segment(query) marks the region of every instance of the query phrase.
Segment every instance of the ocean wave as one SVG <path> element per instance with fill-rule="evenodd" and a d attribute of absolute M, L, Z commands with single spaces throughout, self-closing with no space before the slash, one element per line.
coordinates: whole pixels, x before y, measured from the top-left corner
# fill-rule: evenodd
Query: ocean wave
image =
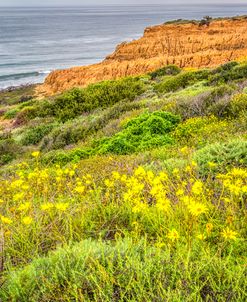
<path fill-rule="evenodd" d="M 52 71 L 48 70 L 43 70 L 45 71 L 40 70 L 42 71 L 27 72 L 19 73 L 4 75 L 0 75 L 0 82 L 2 82 L 8 80 L 18 80 L 24 78 L 30 78 L 37 77 L 48 74 Z"/>

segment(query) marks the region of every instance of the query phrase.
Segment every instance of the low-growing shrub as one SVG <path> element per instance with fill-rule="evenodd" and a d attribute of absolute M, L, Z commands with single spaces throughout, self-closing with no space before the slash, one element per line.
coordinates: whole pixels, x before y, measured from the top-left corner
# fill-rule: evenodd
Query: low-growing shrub
<path fill-rule="evenodd" d="M 213 75 L 210 76 L 209 81 L 210 84 L 217 85 L 229 82 L 230 81 L 238 80 L 243 79 L 247 77 L 247 64 L 240 65 L 235 62 L 231 62 L 229 63 L 224 65 L 216 69 L 214 73 L 213 71 Z"/>
<path fill-rule="evenodd" d="M 42 161 L 43 164 L 56 164 L 65 165 L 71 162 L 77 163 L 78 162 L 83 159 L 86 159 L 95 154 L 95 150 L 93 148 L 87 147 L 83 147 L 85 148 L 77 148 L 70 151 L 58 150 L 54 150 L 49 152 L 43 156 Z"/>
<path fill-rule="evenodd" d="M 224 104 L 224 109 L 226 103 L 230 102 L 231 96 L 235 89 L 227 85 L 223 85 L 202 93 L 190 99 L 186 99 L 182 98 L 177 101 L 172 108 L 173 112 L 180 115 L 185 119 L 199 116 L 214 115 L 218 117 L 222 117 L 222 108 L 221 104 Z"/>
<path fill-rule="evenodd" d="M 30 120 L 36 117 L 37 113 L 37 108 L 34 106 L 29 106 L 25 107 L 20 111 L 18 113 L 15 120 L 14 126 L 18 126 L 22 125 L 26 123 Z"/>
<path fill-rule="evenodd" d="M 229 97 L 220 99 L 219 101 L 208 108 L 208 112 L 215 115 L 216 116 L 222 118 L 237 118 L 241 115 L 247 113 L 247 94 L 237 94 L 230 98 Z"/>
<path fill-rule="evenodd" d="M 7 119 L 11 119 L 15 118 L 17 114 L 19 111 L 20 110 L 16 108 L 12 108 L 14 109 L 11 109 L 4 113 L 4 118 Z"/>
<path fill-rule="evenodd" d="M 39 143 L 47 134 L 49 134 L 52 129 L 58 125 L 54 123 L 55 124 L 40 125 L 29 129 L 24 132 L 24 134 L 21 139 L 21 144 L 26 146 L 30 145 L 34 145 Z"/>
<path fill-rule="evenodd" d="M 21 151 L 21 148 L 13 139 L 9 138 L 10 139 L 0 140 L 0 166 L 8 163 L 17 157 L 18 153 L 19 155 Z"/>
<path fill-rule="evenodd" d="M 194 156 L 195 161 L 197 162 L 201 173 L 206 174 L 213 168 L 215 171 L 222 172 L 231 167 L 246 166 L 247 164 L 247 141 L 243 140 L 234 140 L 229 142 L 223 143 L 217 143 L 209 145 L 197 151 Z"/>
<path fill-rule="evenodd" d="M 106 81 L 96 84 L 92 84 L 87 87 L 83 89 L 76 88 L 58 97 L 52 102 L 45 104 L 45 112 L 47 112 L 47 115 L 52 115 L 57 117 L 64 122 L 70 119 L 72 119 L 78 116 L 84 112 L 89 112 L 97 108 L 104 108 L 109 107 L 121 101 L 126 100 L 131 101 L 135 99 L 138 95 L 142 94 L 145 90 L 145 86 L 143 81 L 138 78 L 132 78 L 131 77 L 113 81 Z M 42 106 L 39 109 L 40 114 L 44 114 Z"/>
<path fill-rule="evenodd" d="M 180 117 L 167 112 L 158 111 L 151 113 L 145 113 L 129 121 L 123 126 L 123 130 L 111 137 L 105 137 L 99 140 L 93 142 L 91 146 L 87 147 L 74 149 L 66 152 L 62 151 L 50 152 L 45 155 L 43 159 L 45 163 L 51 162 L 65 164 L 69 162 L 77 162 L 81 159 L 84 159 L 94 155 L 113 154 L 123 155 L 150 149 L 161 146 L 168 145 L 174 143 L 171 133 L 180 122 Z"/>
<path fill-rule="evenodd" d="M 181 70 L 178 66 L 174 65 L 170 65 L 163 67 L 154 71 L 154 72 L 149 73 L 150 77 L 151 75 L 151 80 L 153 80 L 159 77 L 165 76 L 168 75 L 176 75 L 180 73 L 181 71 Z"/>
<path fill-rule="evenodd" d="M 131 102 L 121 102 L 106 110 L 100 115 L 92 119 L 88 119 L 86 118 L 82 121 L 75 121 L 66 123 L 60 127 L 53 130 L 49 135 L 45 137 L 42 143 L 41 150 L 48 150 L 64 148 L 66 146 L 77 143 L 78 141 L 86 139 L 90 135 L 95 133 L 107 125 L 110 120 L 118 118 L 125 112 L 141 108 L 142 104 Z"/>
<path fill-rule="evenodd" d="M 99 154 L 113 153 L 118 154 L 126 154 L 144 150 L 173 143 L 173 140 L 170 134 L 171 131 L 174 130 L 180 121 L 180 117 L 173 114 L 166 112 L 158 111 L 151 113 L 145 113 L 136 118 L 133 119 L 126 123 L 123 130 L 114 136 L 110 138 L 105 138 L 97 142 L 94 147 Z"/>
<path fill-rule="evenodd" d="M 179 89 L 185 88 L 189 85 L 191 85 L 197 82 L 198 81 L 206 80 L 208 77 L 210 73 L 208 70 L 202 70 L 200 71 L 188 72 L 184 72 L 172 77 L 166 78 L 160 83 L 156 84 L 154 88 L 157 92 L 162 94 L 178 90 Z"/>

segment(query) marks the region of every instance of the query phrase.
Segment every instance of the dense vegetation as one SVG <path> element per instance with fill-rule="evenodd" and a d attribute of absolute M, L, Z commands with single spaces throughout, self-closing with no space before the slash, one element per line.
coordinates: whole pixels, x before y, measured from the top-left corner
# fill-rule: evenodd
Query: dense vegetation
<path fill-rule="evenodd" d="M 104 82 L 73 90 L 44 100 L 35 99 L 32 87 L 24 87 L 17 90 L 0 92 L 0 295 L 0 301 L 156 301 L 244 301 L 247 294 L 246 240 L 247 150 L 247 63 L 231 62 L 213 69 L 201 70 L 182 70 L 175 66 L 167 66 L 144 76 Z"/>

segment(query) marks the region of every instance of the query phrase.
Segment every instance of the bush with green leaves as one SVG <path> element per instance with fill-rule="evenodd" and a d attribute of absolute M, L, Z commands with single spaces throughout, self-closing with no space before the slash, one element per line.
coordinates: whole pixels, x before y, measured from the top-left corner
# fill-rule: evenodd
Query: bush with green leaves
<path fill-rule="evenodd" d="M 18 113 L 15 120 L 15 126 L 19 126 L 24 124 L 33 119 L 37 116 L 37 110 L 36 106 L 26 106 L 20 111 Z"/>
<path fill-rule="evenodd" d="M 232 167 L 236 167 L 241 166 L 246 167 L 247 163 L 247 140 L 233 140 L 228 142 L 211 144 L 197 151 L 194 156 L 194 160 L 197 162 L 201 173 L 206 174 L 210 171 L 213 165 L 215 171 L 222 172 Z"/>
<path fill-rule="evenodd" d="M 127 154 L 145 150 L 153 148 L 158 146 L 162 146 L 172 144 L 174 141 L 170 134 L 176 127 L 180 121 L 180 117 L 168 112 L 157 111 L 152 113 L 145 113 L 127 122 L 122 131 L 118 133 L 114 136 L 110 138 L 105 138 L 95 143 L 94 147 L 97 151 L 98 154 L 114 153 L 115 154 Z"/>
<path fill-rule="evenodd" d="M 4 118 L 7 119 L 11 119 L 15 118 L 19 111 L 19 110 L 18 108 L 15 108 L 11 109 L 4 113 Z"/>
<path fill-rule="evenodd" d="M 207 91 L 201 93 L 191 98 L 180 98 L 177 102 L 173 104 L 172 109 L 173 112 L 180 115 L 185 119 L 201 116 L 214 115 L 218 117 L 222 117 L 221 110 L 216 108 L 221 108 L 222 103 L 226 104 L 226 103 L 230 102 L 231 96 L 234 91 L 234 88 L 228 85 L 220 85 L 222 86 L 215 87 Z"/>
<path fill-rule="evenodd" d="M 181 71 L 181 70 L 178 66 L 174 65 L 168 65 L 166 66 L 156 70 L 153 72 L 149 73 L 150 77 L 151 75 L 151 80 L 154 80 L 159 77 L 172 75 L 176 75 L 180 73 Z"/>
<path fill-rule="evenodd" d="M 233 257 L 222 257 L 220 253 L 213 253 L 202 245 L 198 245 L 189 252 L 180 245 L 172 248 L 168 246 L 162 248 L 148 244 L 146 239 L 119 239 L 115 242 L 104 242 L 87 240 L 59 249 L 45 257 L 38 258 L 28 265 L 18 270 L 9 272 L 0 291 L 1 301 L 35 302 L 58 301 L 93 301 L 97 302 L 128 301 L 142 302 L 147 301 L 193 301 L 211 301 L 226 302 L 231 296 L 236 301 L 244 301 L 245 295 L 244 289 L 245 283 L 243 263 Z"/>
<path fill-rule="evenodd" d="M 52 131 L 57 125 L 56 123 L 52 123 L 50 124 L 38 125 L 38 126 L 28 129 L 25 131 L 21 139 L 21 144 L 25 146 L 38 144 L 42 139 Z"/>
<path fill-rule="evenodd" d="M 245 79 L 247 76 L 247 64 L 239 64 L 235 62 L 230 62 L 214 70 L 212 74 L 209 79 L 209 83 L 212 84 L 217 85 L 229 82 L 230 81 Z"/>
<path fill-rule="evenodd" d="M 77 143 L 78 141 L 86 139 L 89 136 L 95 133 L 104 127 L 108 124 L 110 120 L 118 118 L 124 113 L 132 110 L 141 108 L 142 106 L 141 104 L 133 102 L 120 102 L 102 112 L 102 114 L 97 113 L 95 114 L 100 114 L 94 118 L 87 119 L 89 118 L 85 117 L 82 119 L 76 120 L 72 122 L 70 121 L 55 129 L 48 135 L 44 138 L 42 142 L 41 149 L 48 151 L 54 149 L 59 149 L 69 145 Z"/>
<path fill-rule="evenodd" d="M 242 115 L 247 114 L 247 94 L 243 93 L 239 94 L 236 94 L 231 97 L 230 96 L 219 99 L 218 102 L 215 103 L 208 108 L 208 112 L 215 115 L 216 116 L 222 118 L 237 118 Z"/>
<path fill-rule="evenodd" d="M 76 117 L 82 114 L 82 113 L 89 112 L 97 108 L 104 108 L 112 106 L 117 103 L 124 100 L 129 101 L 133 101 L 134 99 L 145 91 L 145 86 L 144 81 L 137 77 L 129 77 L 123 79 L 111 81 L 106 81 L 95 84 L 92 84 L 87 87 L 83 89 L 76 88 L 69 91 L 56 98 L 52 101 L 40 106 L 37 111 L 42 116 L 44 116 L 44 112 L 48 115 L 55 116 L 63 122 Z"/>
<path fill-rule="evenodd" d="M 14 139 L 10 138 L 7 139 L 1 140 L 0 141 L 0 166 L 6 164 L 10 162 L 18 156 L 21 152 L 21 147 L 16 143 Z"/>
<path fill-rule="evenodd" d="M 191 85 L 199 81 L 206 80 L 207 80 L 210 73 L 210 71 L 206 70 L 199 70 L 201 71 L 197 71 L 183 72 L 175 76 L 166 78 L 161 82 L 155 85 L 154 89 L 159 93 L 164 94 L 164 93 L 173 92 L 179 89 L 181 89 L 185 88 L 189 85 Z"/>
<path fill-rule="evenodd" d="M 94 141 L 91 146 L 81 148 L 77 148 L 70 151 L 61 151 L 59 150 L 47 153 L 43 159 L 43 163 L 57 163 L 66 164 L 69 162 L 78 162 L 78 161 L 95 155 L 110 154 L 124 155 L 151 149 L 157 147 L 173 144 L 175 141 L 171 133 L 177 126 L 180 121 L 180 117 L 171 113 L 159 111 L 151 113 L 145 113 L 129 121 L 123 126 L 123 130 L 111 137 L 105 137 L 99 140 Z"/>

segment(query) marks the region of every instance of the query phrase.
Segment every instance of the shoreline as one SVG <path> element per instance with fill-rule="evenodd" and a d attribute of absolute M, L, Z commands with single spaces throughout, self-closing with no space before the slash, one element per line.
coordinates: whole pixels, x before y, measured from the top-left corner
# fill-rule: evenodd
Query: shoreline
<path fill-rule="evenodd" d="M 34 88 L 36 86 L 44 84 L 42 83 L 36 83 L 32 84 L 23 84 L 15 86 L 10 86 L 6 88 L 0 88 L 0 93 L 8 93 L 13 92 L 18 90 L 22 90 L 30 88 Z"/>

